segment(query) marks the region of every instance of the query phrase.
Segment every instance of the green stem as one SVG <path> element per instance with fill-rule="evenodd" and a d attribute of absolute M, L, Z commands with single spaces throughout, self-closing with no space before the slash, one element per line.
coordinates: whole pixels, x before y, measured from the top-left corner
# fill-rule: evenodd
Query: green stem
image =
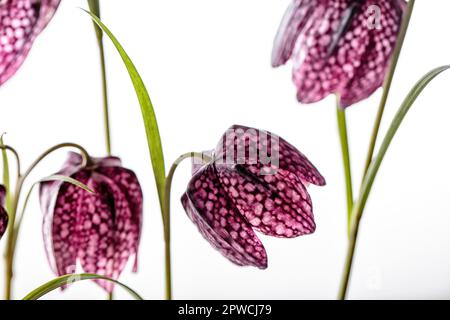
<path fill-rule="evenodd" d="M 367 172 L 369 167 L 372 161 L 375 148 L 379 131 L 385 108 L 390 91 L 392 83 L 396 68 L 401 52 L 408 28 L 412 13 L 415 2 L 415 0 L 411 0 L 408 2 L 408 6 L 404 15 L 403 20 L 399 34 L 397 40 L 396 46 L 394 50 L 391 62 L 386 76 L 384 82 L 383 87 L 383 91 L 374 124 L 371 136 L 368 150 L 363 173 L 363 179 Z"/>
<path fill-rule="evenodd" d="M 105 132 L 105 144 L 108 155 L 111 155 L 111 133 L 110 126 L 109 105 L 107 85 L 107 80 L 106 67 L 104 47 L 103 40 L 103 32 L 101 28 L 95 23 L 93 23 L 99 49 L 102 83 L 103 107 L 104 128 Z M 88 3 L 90 11 L 100 18 L 101 17 L 100 12 L 101 12 L 99 0 L 88 0 Z"/>
<path fill-rule="evenodd" d="M 348 233 L 350 234 L 351 219 L 351 215 L 353 208 L 353 200 L 354 202 L 353 193 L 352 181 L 351 168 L 351 164 L 350 160 L 348 139 L 345 109 L 342 109 L 337 102 L 337 118 L 339 133 L 341 147 L 342 153 L 343 163 L 345 178 L 346 189 L 347 209 L 347 223 Z"/>
<path fill-rule="evenodd" d="M 351 219 L 352 220 L 350 236 L 342 279 L 338 297 L 341 300 L 345 300 L 347 295 L 351 275 L 354 256 L 358 237 L 358 233 L 361 219 L 363 215 L 366 203 L 371 190 L 372 185 L 382 160 L 396 131 L 395 126 L 392 126 L 387 133 L 376 159 L 372 162 L 374 148 L 378 132 L 377 128 L 372 137 L 367 159 L 369 162 L 364 171 L 363 181 L 361 186 L 359 198 L 354 208 Z M 410 0 L 404 16 L 392 63 L 389 71 L 387 83 L 389 89 L 395 69 L 406 34 L 414 7 L 415 0 Z M 380 116 L 376 118 L 375 128 L 379 127 L 379 123 L 385 106 L 381 103 L 381 111 L 379 110 Z M 396 119 L 393 120 L 395 125 Z"/>
<path fill-rule="evenodd" d="M 170 216 L 170 199 L 172 183 L 174 174 L 177 168 L 182 161 L 189 158 L 194 158 L 194 157 L 202 159 L 205 161 L 211 160 L 209 158 L 201 153 L 191 152 L 182 155 L 175 161 L 171 167 L 165 180 L 165 187 L 163 209 L 164 238 L 165 244 L 165 283 L 166 291 L 165 296 L 166 300 L 172 300 L 172 285 L 171 262 L 171 244 L 170 246 L 171 239 Z"/>
<path fill-rule="evenodd" d="M 72 143 L 62 143 L 48 149 L 35 160 L 23 174 L 20 173 L 20 163 L 18 153 L 12 148 L 8 146 L 0 146 L 1 149 L 11 150 L 16 157 L 19 173 L 14 192 L 12 195 L 12 201 L 11 210 L 9 213 L 9 223 L 7 238 L 5 256 L 4 254 L 5 264 L 5 290 L 4 294 L 5 300 L 10 300 L 12 296 L 12 285 L 15 251 L 17 240 L 16 232 L 18 232 L 16 225 L 16 220 L 17 210 L 20 198 L 20 194 L 25 180 L 36 166 L 47 156 L 51 153 L 59 149 L 68 147 L 77 148 L 81 153 L 83 157 L 83 165 L 89 164 L 90 159 L 88 153 L 82 146 Z"/>

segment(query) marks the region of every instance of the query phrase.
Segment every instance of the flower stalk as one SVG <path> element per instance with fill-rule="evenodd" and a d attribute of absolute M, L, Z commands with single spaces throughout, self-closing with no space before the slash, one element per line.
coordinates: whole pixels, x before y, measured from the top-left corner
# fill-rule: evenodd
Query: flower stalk
<path fill-rule="evenodd" d="M 97 42 L 99 50 L 99 54 L 101 71 L 102 85 L 103 107 L 103 115 L 105 135 L 105 144 L 108 157 L 112 154 L 111 147 L 111 131 L 110 127 L 109 104 L 107 85 L 106 65 L 104 48 L 103 37 L 103 32 L 101 28 L 94 22 L 93 23 L 94 29 L 96 34 Z M 89 10 L 98 17 L 101 18 L 101 13 L 99 0 L 88 0 Z"/>
<path fill-rule="evenodd" d="M 339 104 L 339 99 L 337 96 L 337 119 L 339 134 L 343 163 L 345 177 L 346 191 L 347 210 L 348 230 L 350 236 L 351 222 L 351 215 L 353 208 L 353 191 L 352 180 L 351 167 L 348 137 L 346 119 L 345 109 L 342 109 Z"/>
<path fill-rule="evenodd" d="M 385 108 L 390 91 L 392 83 L 396 68 L 401 52 L 406 35 L 413 10 L 415 2 L 415 0 L 409 0 L 407 9 L 405 12 L 403 20 L 399 34 L 397 40 L 396 46 L 394 50 L 391 62 L 383 85 L 383 91 L 382 96 L 380 101 L 371 136 L 363 173 L 363 179 L 366 175 L 372 161 L 375 148 L 379 131 Z"/>
<path fill-rule="evenodd" d="M 169 171 L 165 181 L 165 190 L 164 194 L 163 215 L 164 238 L 165 246 L 165 289 L 166 287 L 165 296 L 165 300 L 172 300 L 172 293 L 171 252 L 171 239 L 170 216 L 170 200 L 172 183 L 175 172 L 181 162 L 186 159 L 191 158 L 195 158 L 205 159 L 206 156 L 201 153 L 191 152 L 182 155 L 174 162 Z"/>
<path fill-rule="evenodd" d="M 360 223 L 373 182 L 377 173 L 383 157 L 389 145 L 390 139 L 386 144 L 386 146 L 382 145 L 377 159 L 373 160 L 373 155 L 382 118 L 390 89 L 397 64 L 406 35 L 414 7 L 415 0 L 410 0 L 404 15 L 398 38 L 390 66 L 385 81 L 383 94 L 375 121 L 373 132 L 371 138 L 365 166 L 363 180 L 360 191 L 360 196 L 354 207 L 351 217 L 351 228 L 346 259 L 338 297 L 341 301 L 346 299 L 350 280 L 355 250 L 357 242 Z M 387 137 L 391 139 L 395 133 L 395 130 L 390 138 L 388 131 Z"/>
<path fill-rule="evenodd" d="M 62 148 L 70 147 L 78 149 L 81 153 L 83 157 L 83 162 L 85 166 L 89 161 L 89 156 L 86 150 L 80 145 L 72 143 L 63 143 L 54 146 L 47 150 L 42 154 L 30 165 L 26 171 L 22 174 L 20 170 L 20 159 L 16 150 L 10 146 L 4 145 L 0 145 L 0 149 L 11 151 L 15 157 L 17 162 L 18 177 L 15 186 L 14 192 L 10 194 L 11 200 L 11 207 L 9 213 L 9 224 L 6 243 L 6 249 L 4 257 L 5 263 L 5 287 L 4 296 L 5 300 L 11 300 L 12 294 L 13 273 L 15 252 L 18 235 L 21 223 L 16 224 L 17 210 L 23 185 L 26 179 L 38 164 L 51 153 Z"/>

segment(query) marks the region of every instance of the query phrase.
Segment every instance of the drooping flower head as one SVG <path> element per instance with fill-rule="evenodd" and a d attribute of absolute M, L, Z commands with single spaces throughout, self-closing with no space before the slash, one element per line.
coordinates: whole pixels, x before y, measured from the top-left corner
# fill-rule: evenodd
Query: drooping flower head
<path fill-rule="evenodd" d="M 6 194 L 6 190 L 4 186 L 2 185 L 0 185 L 0 239 L 4 234 L 7 228 L 8 222 L 8 215 L 5 209 L 4 208 Z"/>
<path fill-rule="evenodd" d="M 20 67 L 29 53 L 34 41 L 47 25 L 53 16 L 61 0 L 4 0 L 0 2 L 0 85 L 7 81 Z"/>
<path fill-rule="evenodd" d="M 321 186 L 325 185 L 325 180 L 318 171 L 301 152 L 284 140 L 272 133 L 241 126 L 233 126 L 223 136 L 215 150 L 208 153 L 211 157 L 203 165 L 196 162 L 193 168 L 193 176 L 182 199 L 182 203 L 189 217 L 197 226 L 201 234 L 218 250 L 227 258 L 234 263 L 241 266 L 254 266 L 263 269 L 267 267 L 267 254 L 261 242 L 257 236 L 255 230 L 267 235 L 284 238 L 291 238 L 313 233 L 315 229 L 312 202 L 306 188 L 311 183 Z"/>
<path fill-rule="evenodd" d="M 314 103 L 333 93 L 339 94 L 341 107 L 347 107 L 368 97 L 377 89 L 382 86 L 395 46 L 406 4 L 405 0 L 293 0 L 284 17 L 275 40 L 272 56 L 272 66 L 277 67 L 286 63 L 289 59 L 293 59 L 293 80 L 297 89 L 297 99 L 303 103 Z"/>
<path fill-rule="evenodd" d="M 85 184 L 96 192 L 92 194 L 81 188 L 66 182 L 55 181 L 42 183 L 40 190 L 41 207 L 44 213 L 43 228 L 44 242 L 51 267 L 58 276 L 66 274 L 75 273 L 78 259 L 85 272 L 98 274 L 117 279 L 131 256 L 135 256 L 134 272 L 137 267 L 137 257 L 141 228 L 143 198 L 141 188 L 136 175 L 131 171 L 122 167 L 120 159 L 115 157 L 97 158 L 91 158 L 87 166 L 82 166 L 82 159 L 80 155 L 75 153 L 70 153 L 68 159 L 58 174 L 68 176 Z M 101 280 L 97 282 L 110 293 L 113 287 L 111 283 Z"/>

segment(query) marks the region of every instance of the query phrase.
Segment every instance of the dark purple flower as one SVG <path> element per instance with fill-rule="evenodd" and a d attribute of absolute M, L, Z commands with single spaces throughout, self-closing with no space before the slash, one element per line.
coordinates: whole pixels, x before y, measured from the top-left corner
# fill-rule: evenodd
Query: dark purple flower
<path fill-rule="evenodd" d="M 275 40 L 272 58 L 272 66 L 277 67 L 286 63 L 289 59 L 293 59 L 293 80 L 297 88 L 297 99 L 303 103 L 311 103 L 319 101 L 331 93 L 339 94 L 341 107 L 347 107 L 368 97 L 382 85 L 396 42 L 406 4 L 405 0 L 293 0 L 284 17 Z"/>
<path fill-rule="evenodd" d="M 7 228 L 8 222 L 8 215 L 5 209 L 4 208 L 5 199 L 6 195 L 6 190 L 4 186 L 2 185 L 0 185 L 0 239 L 4 234 Z"/>
<path fill-rule="evenodd" d="M 90 162 L 86 167 L 82 167 L 82 157 L 75 153 L 70 153 L 68 159 L 58 174 L 72 177 L 94 190 L 96 194 L 91 194 L 81 188 L 69 183 L 58 181 L 46 182 L 41 184 L 40 193 L 41 206 L 44 214 L 43 231 L 47 254 L 51 267 L 58 276 L 75 272 L 75 267 L 78 259 L 85 272 L 98 274 L 117 279 L 124 268 L 130 256 L 135 256 L 134 272 L 137 267 L 137 255 L 141 229 L 142 211 L 142 191 L 136 175 L 131 171 L 122 167 L 120 159 L 115 157 L 97 158 L 91 158 Z M 97 281 L 106 290 L 111 292 L 113 286 L 110 282 Z"/>
<path fill-rule="evenodd" d="M 306 188 L 311 183 L 321 186 L 325 185 L 325 180 L 317 170 L 300 151 L 281 138 L 271 133 L 241 126 L 233 126 L 224 135 L 207 163 L 193 166 L 194 174 L 182 199 L 182 203 L 189 217 L 197 226 L 201 234 L 218 250 L 233 263 L 243 266 L 254 266 L 262 269 L 267 267 L 267 254 L 254 230 L 270 236 L 289 238 L 314 233 L 315 227 L 311 200 Z"/>
<path fill-rule="evenodd" d="M 46 26 L 53 16 L 61 0 L 4 0 L 0 2 L 0 85 L 7 81 L 20 68 L 32 46 L 33 42 Z"/>

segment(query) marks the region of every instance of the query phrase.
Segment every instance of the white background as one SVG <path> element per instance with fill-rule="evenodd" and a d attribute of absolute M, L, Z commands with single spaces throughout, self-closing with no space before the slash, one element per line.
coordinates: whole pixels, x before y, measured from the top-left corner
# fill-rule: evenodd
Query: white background
<path fill-rule="evenodd" d="M 234 123 L 270 130 L 282 136 L 306 154 L 328 180 L 326 188 L 310 187 L 318 227 L 314 235 L 288 240 L 261 236 L 269 256 L 269 268 L 265 271 L 234 266 L 211 248 L 187 218 L 179 202 L 190 176 L 190 167 L 186 162 L 177 171 L 173 191 L 173 265 L 174 297 L 181 299 L 251 298 L 296 299 L 336 299 L 346 248 L 346 220 L 344 186 L 333 96 L 317 104 L 303 106 L 296 102 L 290 66 L 275 70 L 270 67 L 272 41 L 283 13 L 290 0 L 237 0 L 107 1 L 103 0 L 103 19 L 126 48 L 144 78 L 155 106 L 163 142 L 167 167 L 180 153 L 211 149 L 225 130 Z M 436 79 L 417 101 L 392 144 L 373 189 L 362 224 L 349 298 L 386 298 L 450 298 L 450 149 L 448 145 L 450 113 L 450 73 Z M 90 18 L 77 7 L 85 7 L 85 0 L 65 0 L 50 25 L 36 42 L 30 55 L 18 74 L 0 89 L 0 131 L 7 131 L 6 142 L 19 150 L 24 165 L 28 164 L 46 148 L 61 142 L 69 141 L 81 143 L 94 155 L 103 156 L 105 151 L 103 131 L 98 54 Z M 148 299 L 162 299 L 164 291 L 162 225 L 139 106 L 127 74 L 118 55 L 106 39 L 114 153 L 139 175 L 145 194 L 144 226 L 138 275 L 125 270 L 121 279 Z M 450 43 L 448 39 L 450 2 L 443 0 L 417 2 L 383 122 L 382 133 L 409 89 L 424 73 L 437 66 L 450 63 Z M 37 195 L 33 194 L 20 237 L 16 263 L 14 295 L 17 299 L 54 276 L 47 265 L 41 235 L 41 215 Z M 380 90 L 369 99 L 347 110 L 355 184 L 359 184 L 370 132 L 380 94 Z M 103 299 L 107 295 L 94 284 L 86 282 L 74 285 L 63 293 L 57 291 L 46 297 L 56 299 Z M 66 154 L 61 151 L 48 158 L 33 175 L 29 182 L 57 171 Z M 129 298 L 126 293 L 118 289 L 117 298 Z"/>

